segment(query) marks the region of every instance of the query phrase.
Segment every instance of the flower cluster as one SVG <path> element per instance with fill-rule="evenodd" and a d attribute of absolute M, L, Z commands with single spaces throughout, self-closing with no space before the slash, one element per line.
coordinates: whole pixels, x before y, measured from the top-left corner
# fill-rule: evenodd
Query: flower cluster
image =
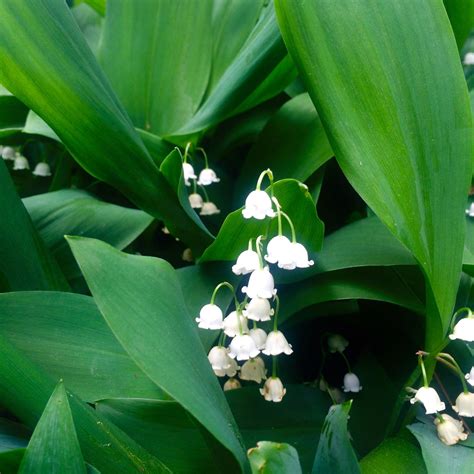
<path fill-rule="evenodd" d="M 30 170 L 30 165 L 28 160 L 21 152 L 16 150 L 12 147 L 8 146 L 0 146 L 0 154 L 3 160 L 13 162 L 13 170 L 16 171 Z M 51 176 L 51 172 L 49 164 L 45 162 L 39 162 L 35 167 L 32 174 L 39 177 L 47 177 Z"/>
<path fill-rule="evenodd" d="M 304 246 L 296 241 L 296 231 L 291 219 L 282 209 L 277 199 L 272 196 L 273 175 L 270 170 L 265 170 L 259 177 L 255 191 L 251 192 L 246 199 L 242 214 L 245 219 L 257 219 L 276 218 L 278 222 L 278 235 L 270 239 L 264 252 L 263 240 L 267 237 L 261 235 L 249 241 L 248 248 L 241 252 L 231 270 L 235 275 L 244 276 L 249 275 L 247 283 L 240 288 L 244 299 L 240 302 L 234 288 L 229 282 L 222 282 L 215 288 L 209 304 L 203 306 L 196 321 L 201 329 L 222 330 L 218 344 L 209 351 L 208 359 L 217 377 L 230 377 L 224 385 L 224 390 L 231 390 L 241 386 L 236 376 L 245 381 L 252 381 L 260 384 L 265 381 L 260 391 L 265 400 L 279 403 L 284 397 L 286 390 L 277 374 L 277 357 L 281 355 L 290 355 L 294 351 L 285 336 L 278 326 L 279 299 L 270 265 L 274 265 L 287 270 L 307 267 L 314 264 Z M 217 292 L 223 287 L 227 287 L 233 292 L 234 300 L 232 311 L 224 317 L 223 311 L 215 302 Z M 271 377 L 267 377 L 264 356 L 271 356 L 273 363 Z M 271 181 L 270 194 L 260 189 L 262 181 L 266 175 Z M 283 218 L 287 221 L 291 230 L 292 241 L 283 235 Z M 273 329 L 267 333 L 259 324 L 273 321 Z M 230 338 L 230 344 L 226 344 L 227 338 Z M 240 367 L 237 362 L 244 362 Z"/>
<path fill-rule="evenodd" d="M 193 190 L 189 195 L 189 201 L 192 208 L 200 210 L 200 215 L 207 216 L 220 213 L 220 211 L 214 203 L 210 201 L 206 188 L 211 185 L 220 181 L 215 171 L 209 167 L 208 158 L 203 148 L 197 148 L 196 151 L 199 151 L 204 156 L 205 166 L 200 172 L 198 177 L 193 166 L 188 160 L 191 158 L 191 143 L 187 143 L 183 157 L 183 163 L 182 165 L 185 184 L 188 188 L 192 186 Z M 198 191 L 198 186 L 199 186 L 204 196 L 204 199 Z"/>

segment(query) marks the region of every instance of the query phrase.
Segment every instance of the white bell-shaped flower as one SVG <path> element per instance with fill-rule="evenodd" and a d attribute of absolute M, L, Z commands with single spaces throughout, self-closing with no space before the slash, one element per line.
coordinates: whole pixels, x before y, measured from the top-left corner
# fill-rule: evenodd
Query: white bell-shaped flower
<path fill-rule="evenodd" d="M 470 217 L 474 217 L 474 202 L 472 202 L 469 207 L 470 208 L 466 209 L 466 215 L 468 215 Z"/>
<path fill-rule="evenodd" d="M 291 254 L 293 261 L 297 268 L 307 268 L 314 265 L 314 261 L 309 259 L 307 250 L 301 243 L 293 242 L 291 245 Z"/>
<path fill-rule="evenodd" d="M 206 216 L 218 214 L 221 212 L 213 202 L 204 202 L 201 209 L 200 214 L 201 215 L 208 215 Z"/>
<path fill-rule="evenodd" d="M 274 314 L 274 310 L 271 306 L 269 300 L 264 298 L 254 297 L 256 298 L 251 299 L 244 309 L 243 314 L 249 319 L 256 321 L 269 321 Z"/>
<path fill-rule="evenodd" d="M 208 359 L 214 371 L 215 370 L 223 370 L 228 369 L 231 365 L 232 360 L 228 355 L 228 351 L 225 347 L 221 346 L 214 346 L 210 351 L 208 355 Z"/>
<path fill-rule="evenodd" d="M 413 404 L 418 401 L 423 403 L 427 414 L 433 414 L 445 410 L 445 403 L 441 401 L 439 396 L 435 389 L 430 387 L 422 387 L 417 390 L 415 396 L 409 401 Z"/>
<path fill-rule="evenodd" d="M 249 273 L 259 268 L 259 258 L 258 253 L 252 250 L 244 250 L 238 257 L 235 265 L 232 266 L 232 270 L 234 274 L 239 275 L 244 275 Z"/>
<path fill-rule="evenodd" d="M 292 347 L 287 341 L 285 337 L 282 332 L 277 330 L 278 331 L 271 331 L 267 336 L 265 347 L 263 353 L 267 355 L 276 356 L 283 353 L 289 355 L 293 353 Z"/>
<path fill-rule="evenodd" d="M 471 392 L 466 393 L 462 392 L 457 398 L 455 404 L 452 408 L 461 416 L 466 417 L 474 417 L 474 393 L 469 393 Z"/>
<path fill-rule="evenodd" d="M 474 387 L 474 366 L 473 366 L 470 371 L 470 372 L 465 375 L 465 377 L 467 381 L 470 385 Z M 245 312 L 244 313 L 245 315 Z"/>
<path fill-rule="evenodd" d="M 277 402 L 281 402 L 283 398 L 286 393 L 286 390 L 283 385 L 281 381 L 278 377 L 272 377 L 267 379 L 262 389 L 260 389 L 260 393 L 263 395 L 266 401 Z"/>
<path fill-rule="evenodd" d="M 217 176 L 215 172 L 215 171 L 210 168 L 204 168 L 200 173 L 199 175 L 198 184 L 203 186 L 207 186 L 213 184 L 211 183 L 216 183 L 220 182 L 220 180 Z"/>
<path fill-rule="evenodd" d="M 273 237 L 268 243 L 267 248 L 267 253 L 264 257 L 267 262 L 274 264 L 287 259 L 290 253 L 291 243 L 289 239 L 282 235 Z"/>
<path fill-rule="evenodd" d="M 272 207 L 272 202 L 268 194 L 264 191 L 258 190 L 254 190 L 247 196 L 244 209 L 242 210 L 242 214 L 245 219 L 256 218 L 254 219 L 262 220 L 268 217 L 275 217 L 275 212 Z"/>
<path fill-rule="evenodd" d="M 346 349 L 349 344 L 349 342 L 342 336 L 338 334 L 331 334 L 330 336 L 329 334 L 327 341 L 329 352 L 334 353 L 338 352 L 342 353 Z"/>
<path fill-rule="evenodd" d="M 29 170 L 30 168 L 27 158 L 22 155 L 17 153 L 15 157 L 13 166 L 13 170 Z"/>
<path fill-rule="evenodd" d="M 449 335 L 449 338 L 453 340 L 458 339 L 463 340 L 469 342 L 474 342 L 474 317 L 465 317 L 467 318 L 460 319 L 453 329 L 453 334 Z"/>
<path fill-rule="evenodd" d="M 444 414 L 440 415 L 441 419 L 437 418 L 434 421 L 439 439 L 445 444 L 449 446 L 457 444 L 459 441 L 463 441 L 467 439 L 468 434 L 464 432 L 463 423 L 459 420 L 457 420 L 448 415 Z"/>
<path fill-rule="evenodd" d="M 190 180 L 193 179 L 197 179 L 193 166 L 189 163 L 188 164 L 187 162 L 182 164 L 184 181 L 186 186 L 191 186 L 191 184 Z"/>
<path fill-rule="evenodd" d="M 4 160 L 9 160 L 13 161 L 15 158 L 15 152 L 14 148 L 8 146 L 4 146 L 2 150 L 2 154 L 1 155 Z"/>
<path fill-rule="evenodd" d="M 207 304 L 201 308 L 199 317 L 194 320 L 199 323 L 198 326 L 203 329 L 223 329 L 223 314 L 221 310 L 217 305 L 213 304 Z"/>
<path fill-rule="evenodd" d="M 242 332 L 242 334 L 248 334 L 249 332 L 247 320 L 241 312 L 233 311 L 223 320 L 223 328 L 226 335 L 230 337 L 234 337 Z M 240 327 L 239 324 L 239 318 L 240 320 Z"/>
<path fill-rule="evenodd" d="M 249 298 L 253 299 L 258 297 L 267 299 L 271 298 L 275 295 L 277 291 L 274 287 L 274 281 L 273 277 L 270 272 L 268 267 L 264 267 L 263 269 L 258 269 L 252 272 L 249 279 L 248 286 L 244 286 L 241 291 L 246 294 Z"/>
<path fill-rule="evenodd" d="M 40 177 L 47 177 L 51 176 L 51 170 L 49 164 L 44 162 L 39 162 L 35 167 L 33 173 L 33 175 Z"/>
<path fill-rule="evenodd" d="M 263 350 L 264 349 L 266 344 L 267 334 L 263 329 L 259 328 L 255 328 L 250 330 L 250 335 L 255 342 L 256 345 L 259 350 Z"/>
<path fill-rule="evenodd" d="M 198 209 L 202 208 L 203 204 L 203 199 L 201 195 L 197 193 L 193 193 L 189 195 L 189 200 L 190 204 L 193 209 Z"/>
<path fill-rule="evenodd" d="M 248 335 L 236 335 L 232 340 L 229 347 L 229 356 L 240 361 L 245 360 L 256 357 L 260 352 L 257 347 L 254 340 Z"/>
<path fill-rule="evenodd" d="M 260 357 L 256 357 L 247 361 L 242 365 L 240 373 L 240 377 L 242 380 L 253 381 L 257 383 L 261 383 L 261 381 L 266 379 L 266 370 L 264 360 Z"/>
<path fill-rule="evenodd" d="M 467 66 L 469 66 L 474 65 L 474 52 L 467 52 L 464 57 L 463 60 L 463 64 Z"/>
<path fill-rule="evenodd" d="M 228 391 L 237 389 L 241 388 L 241 384 L 240 383 L 237 379 L 233 378 L 231 378 L 227 380 L 224 385 L 223 388 L 224 391 Z"/>
<path fill-rule="evenodd" d="M 215 376 L 222 377 L 226 376 L 230 377 L 234 377 L 237 373 L 240 368 L 235 360 L 229 357 L 228 358 L 230 364 L 228 368 L 224 369 L 214 369 Z"/>
<path fill-rule="evenodd" d="M 362 390 L 362 386 L 360 385 L 360 381 L 357 375 L 351 372 L 345 374 L 343 381 L 343 387 L 344 392 L 350 392 L 357 393 L 361 391 Z"/>

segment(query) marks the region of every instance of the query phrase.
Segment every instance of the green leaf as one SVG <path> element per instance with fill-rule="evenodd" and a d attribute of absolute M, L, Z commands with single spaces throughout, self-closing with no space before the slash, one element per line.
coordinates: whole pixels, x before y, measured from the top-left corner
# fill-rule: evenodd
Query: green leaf
<path fill-rule="evenodd" d="M 211 68 L 212 50 L 212 0 L 175 0 L 171 2 L 167 0 L 149 0 L 137 2 L 133 0 L 120 0 L 109 3 L 103 29 L 103 35 L 99 54 L 102 65 L 113 87 L 129 114 L 135 126 L 161 136 L 168 135 L 182 127 L 195 113 L 205 93 Z"/>
<path fill-rule="evenodd" d="M 60 139 L 47 123 L 33 111 L 29 110 L 22 132 L 24 133 L 44 136 L 60 142 Z"/>
<path fill-rule="evenodd" d="M 450 323 L 460 273 L 464 236 L 463 217 L 466 193 L 471 175 L 472 143 L 472 120 L 467 92 L 454 39 L 442 3 L 428 0 L 388 2 L 365 2 L 318 0 L 307 2 L 288 2 L 277 0 L 276 6 L 283 37 L 321 117 L 339 164 L 354 188 L 388 227 L 411 251 L 425 272 L 436 307 L 427 319 L 426 345 L 428 349 L 441 341 Z M 425 85 L 429 76 L 430 86 Z"/>
<path fill-rule="evenodd" d="M 0 452 L 8 451 L 14 449 L 26 447 L 28 443 L 28 440 L 31 435 L 31 431 L 22 425 L 16 422 L 4 418 L 0 418 Z"/>
<path fill-rule="evenodd" d="M 107 0 L 78 0 L 74 3 L 79 3 L 83 2 L 89 5 L 95 10 L 102 16 L 104 16 L 106 12 L 106 8 Z"/>
<path fill-rule="evenodd" d="M 4 137 L 17 132 L 23 128 L 28 112 L 28 108 L 8 91 L 4 87 L 0 85 L 0 137 Z"/>
<path fill-rule="evenodd" d="M 13 345 L 33 360 L 39 367 L 56 380 L 64 379 L 67 386 L 84 400 L 90 402 L 103 398 L 124 397 L 163 398 L 163 394 L 137 366 L 123 350 L 105 323 L 92 298 L 87 296 L 55 292 L 16 292 L 0 295 L 0 329 Z"/>
<path fill-rule="evenodd" d="M 68 286 L 55 261 L 49 254 L 33 226 L 31 221 L 15 189 L 3 160 L 0 160 L 0 188 L 2 192 L 2 198 L 0 202 L 0 273 L 6 281 L 4 283 L 10 291 L 33 290 L 66 290 Z"/>
<path fill-rule="evenodd" d="M 323 427 L 312 471 L 314 473 L 319 473 L 330 472 L 336 474 L 344 474 L 361 473 L 356 456 L 350 442 L 349 434 L 347 430 L 347 423 L 352 401 L 339 405 L 335 405 L 330 408 Z"/>
<path fill-rule="evenodd" d="M 266 441 L 257 442 L 257 447 L 249 449 L 248 455 L 253 474 L 282 474 L 291 473 L 297 474 L 302 472 L 297 452 L 293 447 L 285 443 L 278 443 Z"/>
<path fill-rule="evenodd" d="M 457 43 L 458 49 L 461 50 L 470 32 L 474 27 L 474 0 L 443 0 Z"/>
<path fill-rule="evenodd" d="M 136 239 L 151 223 L 153 218 L 145 212 L 119 206 L 101 201 L 85 191 L 68 189 L 34 196 L 24 199 L 23 202 L 36 228 L 47 247 L 56 259 L 68 279 L 76 278 L 81 274 L 64 237 L 66 235 L 78 235 L 100 239 L 120 249 L 124 248 Z"/>
<path fill-rule="evenodd" d="M 236 425 L 198 337 L 195 325 L 188 314 L 183 301 L 184 297 L 174 270 L 166 261 L 149 257 L 141 257 L 124 254 L 97 240 L 70 237 L 69 242 L 99 308 L 120 343 L 142 370 L 160 387 L 179 403 L 221 443 L 234 457 L 226 462 L 235 467 L 235 460 L 243 467 L 246 461 Z"/>
<path fill-rule="evenodd" d="M 89 46 L 95 56 L 97 56 L 99 43 L 101 38 L 102 30 L 102 18 L 100 12 L 94 11 L 93 7 L 83 3 L 72 8 L 71 11 Z"/>
<path fill-rule="evenodd" d="M 435 427 L 432 424 L 416 423 L 407 427 L 417 439 L 420 445 L 427 470 L 429 474 L 444 474 L 451 472 L 458 474 L 468 474 L 472 472 L 472 467 L 474 464 L 474 449 L 459 445 L 447 446 L 442 443 L 437 436 Z"/>
<path fill-rule="evenodd" d="M 20 466 L 19 474 L 31 473 L 60 474 L 67 472 L 72 474 L 85 473 L 86 469 L 77 437 L 72 416 L 63 382 L 60 381 L 48 402 L 31 438 Z"/>
<path fill-rule="evenodd" d="M 3 474 L 17 474 L 22 459 L 26 450 L 25 448 L 18 448 L 14 449 L 0 453 L 0 471 Z"/>

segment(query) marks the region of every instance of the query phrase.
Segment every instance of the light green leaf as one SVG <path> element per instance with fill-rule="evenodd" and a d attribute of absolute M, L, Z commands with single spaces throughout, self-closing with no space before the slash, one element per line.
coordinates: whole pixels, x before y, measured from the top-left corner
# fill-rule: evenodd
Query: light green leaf
<path fill-rule="evenodd" d="M 19 469 L 19 474 L 41 473 L 48 474 L 62 474 L 66 472 L 73 474 L 86 473 L 86 469 L 76 433 L 72 416 L 63 382 L 60 381 L 50 398 L 34 431 L 27 448 Z"/>
<path fill-rule="evenodd" d="M 284 443 L 278 443 L 266 441 L 257 442 L 257 447 L 252 448 L 248 451 L 248 455 L 250 462 L 253 474 L 285 474 L 290 473 L 295 474 L 302 473 L 297 451 L 291 445 Z"/>
<path fill-rule="evenodd" d="M 183 294 L 174 270 L 166 261 L 149 257 L 141 257 L 124 254 L 97 240 L 70 237 L 69 242 L 98 306 L 117 339 L 137 364 L 153 381 L 179 403 L 220 442 L 227 451 L 229 466 L 235 466 L 236 461 L 243 467 L 246 461 L 236 425 L 198 337 L 196 327 L 188 313 L 183 301 Z"/>
<path fill-rule="evenodd" d="M 318 0 L 307 2 L 289 2 L 277 0 L 276 6 L 283 37 L 316 106 L 339 164 L 354 188 L 395 235 L 409 248 L 424 270 L 436 305 L 427 319 L 426 344 L 428 348 L 438 344 L 447 330 L 451 317 L 460 274 L 464 235 L 463 217 L 466 193 L 471 175 L 472 143 L 472 120 L 466 88 L 452 31 L 441 1 L 430 0 L 387 2 L 366 2 Z M 430 86 L 425 85 L 429 76 Z"/>
<path fill-rule="evenodd" d="M 101 14 L 95 11 L 93 7 L 88 5 L 85 2 L 76 6 L 71 9 L 72 13 L 88 44 L 95 56 L 97 56 L 98 48 L 102 30 L 102 19 Z"/>
<path fill-rule="evenodd" d="M 76 0 L 75 3 L 79 4 L 83 2 L 84 3 L 88 4 L 90 6 L 95 10 L 102 16 L 104 16 L 106 12 L 106 8 L 107 0 Z"/>
<path fill-rule="evenodd" d="M 474 27 L 474 0 L 443 0 L 445 8 L 449 17 L 459 50 L 462 48 L 470 32 Z"/>
<path fill-rule="evenodd" d="M 28 112 L 28 108 L 8 91 L 0 85 L 0 137 L 4 137 L 19 131 L 23 128 L 26 118 Z"/>
<path fill-rule="evenodd" d="M 30 110 L 27 116 L 26 121 L 22 130 L 23 133 L 38 135 L 44 136 L 60 142 L 59 138 L 56 134 L 42 118 L 38 116 L 35 112 Z"/>

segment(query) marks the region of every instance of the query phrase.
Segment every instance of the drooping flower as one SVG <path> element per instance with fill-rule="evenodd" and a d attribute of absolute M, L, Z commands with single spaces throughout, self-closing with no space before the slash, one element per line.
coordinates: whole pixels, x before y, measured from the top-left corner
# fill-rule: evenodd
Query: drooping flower
<path fill-rule="evenodd" d="M 474 393 L 469 393 L 471 392 L 466 393 L 462 392 L 457 398 L 455 404 L 452 408 L 461 416 L 468 417 L 474 417 Z"/>
<path fill-rule="evenodd" d="M 215 370 L 219 370 L 221 371 L 230 368 L 232 359 L 228 355 L 228 351 L 225 347 L 221 346 L 214 346 L 210 351 L 208 355 L 208 359 L 214 371 Z"/>
<path fill-rule="evenodd" d="M 229 356 L 240 361 L 245 360 L 256 357 L 260 352 L 257 347 L 254 340 L 248 335 L 241 335 L 239 334 L 234 337 L 231 342 L 229 348 Z"/>
<path fill-rule="evenodd" d="M 297 268 L 307 268 L 314 265 L 314 261 L 309 259 L 307 250 L 301 243 L 293 242 L 291 245 L 291 253 L 293 261 Z"/>
<path fill-rule="evenodd" d="M 190 248 L 185 248 L 182 254 L 182 260 L 190 263 L 194 261 L 194 259 L 192 251 Z"/>
<path fill-rule="evenodd" d="M 223 314 L 221 310 L 217 305 L 213 304 L 207 304 L 201 308 L 199 317 L 194 320 L 199 323 L 198 326 L 203 329 L 223 329 Z"/>
<path fill-rule="evenodd" d="M 411 404 L 418 402 L 416 401 L 422 402 L 425 408 L 426 414 L 433 414 L 445 410 L 445 403 L 441 401 L 439 396 L 435 389 L 430 387 L 420 387 L 416 392 L 415 396 L 410 400 Z"/>
<path fill-rule="evenodd" d="M 467 52 L 464 57 L 463 60 L 463 64 L 467 66 L 474 65 L 474 52 Z"/>
<path fill-rule="evenodd" d="M 189 195 L 189 200 L 190 204 L 193 209 L 198 209 L 202 208 L 203 204 L 203 200 L 202 196 L 198 193 L 193 193 Z"/>
<path fill-rule="evenodd" d="M 218 209 L 216 205 L 212 202 L 204 202 L 201 208 L 200 215 L 213 215 L 218 214 L 220 213 L 220 209 Z"/>
<path fill-rule="evenodd" d="M 242 313 L 249 319 L 257 321 L 269 321 L 274 313 L 274 311 L 271 307 L 269 300 L 264 298 L 254 297 L 256 298 L 251 299 Z"/>
<path fill-rule="evenodd" d="M 182 164 L 184 181 L 186 186 L 191 186 L 191 184 L 190 180 L 193 179 L 197 179 L 193 166 L 189 163 L 186 162 Z"/>
<path fill-rule="evenodd" d="M 241 368 L 240 376 L 241 380 L 254 381 L 257 383 L 261 383 L 261 381 L 266 379 L 266 374 L 265 363 L 261 357 L 255 357 L 257 358 L 250 359 L 243 364 Z"/>
<path fill-rule="evenodd" d="M 224 391 L 228 391 L 237 389 L 241 388 L 241 384 L 240 383 L 237 379 L 233 378 L 231 378 L 227 380 L 224 385 L 223 388 Z"/>
<path fill-rule="evenodd" d="M 290 344 L 287 341 L 284 335 L 281 331 L 275 330 L 269 333 L 266 340 L 265 348 L 263 351 L 264 354 L 269 355 L 276 356 L 283 353 L 287 355 L 291 355 L 293 351 Z"/>
<path fill-rule="evenodd" d="M 474 387 L 474 366 L 473 366 L 470 371 L 470 372 L 465 375 L 465 377 L 469 384 Z"/>
<path fill-rule="evenodd" d="M 282 235 L 274 236 L 268 243 L 267 248 L 267 253 L 264 258 L 270 263 L 274 264 L 287 259 L 290 252 L 291 244 L 290 240 L 286 237 Z"/>
<path fill-rule="evenodd" d="M 49 164 L 45 162 L 39 162 L 35 167 L 33 173 L 33 175 L 40 177 L 47 177 L 51 176 L 51 170 Z"/>
<path fill-rule="evenodd" d="M 286 393 L 286 390 L 283 385 L 281 381 L 278 377 L 271 377 L 266 380 L 263 388 L 259 391 L 264 397 L 266 401 L 277 402 L 281 402 L 283 398 Z"/>
<path fill-rule="evenodd" d="M 257 297 L 264 298 L 268 299 L 273 297 L 277 292 L 274 286 L 274 281 L 273 277 L 270 272 L 268 267 L 264 267 L 263 269 L 257 269 L 252 272 L 249 279 L 248 286 L 244 286 L 242 289 L 242 292 L 247 294 L 248 297 L 252 299 Z"/>
<path fill-rule="evenodd" d="M 434 421 L 439 439 L 445 444 L 449 446 L 457 444 L 459 441 L 463 441 L 467 439 L 468 435 L 464 430 L 462 422 L 453 418 L 448 415 L 444 414 L 438 416 L 441 418 L 436 418 Z"/>
<path fill-rule="evenodd" d="M 234 274 L 239 275 L 244 275 L 249 273 L 259 268 L 259 257 L 256 251 L 250 250 L 244 250 L 238 257 L 235 265 L 232 266 L 232 270 Z"/>
<path fill-rule="evenodd" d="M 230 361 L 230 365 L 228 368 L 224 369 L 214 369 L 214 373 L 219 377 L 227 376 L 230 377 L 234 377 L 240 369 L 240 368 L 235 360 L 229 357 L 228 356 L 229 363 Z"/>
<path fill-rule="evenodd" d="M 327 342 L 329 350 L 329 352 L 334 353 L 338 352 L 342 353 L 346 349 L 349 344 L 349 342 L 342 336 L 338 334 L 332 334 L 328 336 Z"/>
<path fill-rule="evenodd" d="M 453 334 L 449 335 L 449 338 L 453 340 L 458 339 L 463 340 L 469 342 L 474 342 L 474 318 L 470 312 L 468 317 L 461 319 L 458 322 L 454 327 Z"/>
<path fill-rule="evenodd" d="M 267 217 L 274 217 L 275 213 L 272 207 L 272 202 L 268 194 L 264 191 L 258 190 L 254 190 L 247 196 L 244 209 L 242 210 L 242 214 L 245 219 L 256 218 L 254 219 L 262 220 Z"/>
<path fill-rule="evenodd" d="M 248 334 L 249 330 L 248 327 L 247 320 L 240 311 L 233 311 L 223 320 L 223 326 L 225 334 L 230 337 L 234 337 L 242 332 L 242 334 Z M 239 325 L 239 319 L 240 321 L 240 328 Z"/>
<path fill-rule="evenodd" d="M 351 372 L 349 372 L 345 374 L 343 382 L 343 387 L 344 392 L 350 392 L 357 393 L 361 391 L 362 390 L 362 386 L 360 385 L 360 381 L 357 375 Z"/>
<path fill-rule="evenodd" d="M 22 155 L 18 153 L 17 152 L 14 161 L 13 170 L 29 170 L 30 168 L 27 158 Z"/>
<path fill-rule="evenodd" d="M 6 147 L 3 147 L 1 155 L 4 160 L 9 160 L 13 161 L 15 158 L 15 152 L 14 148 L 8 146 L 4 146 Z"/>
<path fill-rule="evenodd" d="M 200 173 L 199 175 L 198 184 L 203 186 L 207 186 L 213 184 L 211 183 L 216 183 L 220 182 L 220 178 L 218 178 L 215 172 L 215 171 L 210 168 L 204 168 Z"/>
<path fill-rule="evenodd" d="M 254 341 L 256 345 L 259 350 L 263 350 L 264 349 L 266 344 L 267 334 L 263 329 L 259 328 L 255 328 L 250 330 L 250 335 Z"/>

